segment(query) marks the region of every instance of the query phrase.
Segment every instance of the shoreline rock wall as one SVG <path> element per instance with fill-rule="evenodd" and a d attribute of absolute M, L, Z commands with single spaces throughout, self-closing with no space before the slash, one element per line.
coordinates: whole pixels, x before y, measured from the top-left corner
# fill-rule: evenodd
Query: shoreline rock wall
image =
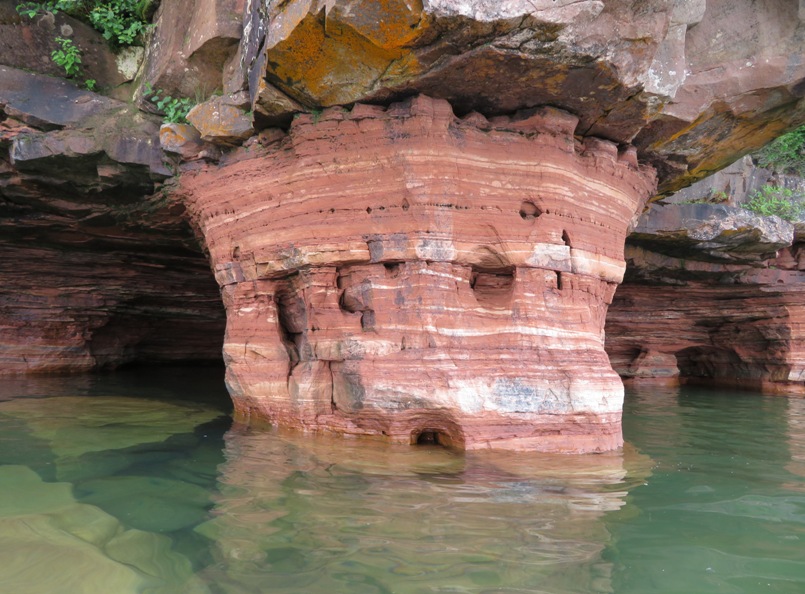
<path fill-rule="evenodd" d="M 603 325 L 607 307 L 623 274 L 622 246 L 629 224 L 654 189 L 654 171 L 637 165 L 634 151 L 594 138 L 574 141 L 575 117 L 554 109 L 540 109 L 490 121 L 477 113 L 458 120 L 447 102 L 422 96 L 385 108 L 363 105 L 296 118 L 287 137 L 261 149 L 255 144 L 231 162 L 181 176 L 182 197 L 205 240 L 226 305 L 228 321 L 224 348 L 228 383 L 238 415 L 309 429 L 377 436 L 408 444 L 429 433 L 441 442 L 470 449 L 486 447 L 564 451 L 600 451 L 619 447 L 622 387 L 603 350 Z"/>
<path fill-rule="evenodd" d="M 155 191 L 155 183 L 168 177 L 158 142 L 158 124 L 125 104 L 75 87 L 63 80 L 0 66 L 0 223 L 0 375 L 91 371 L 136 362 L 170 362 L 219 360 L 224 319 L 218 291 L 209 273 L 208 264 L 183 216 L 184 209 Z"/>
<path fill-rule="evenodd" d="M 0 333 L 8 353 L 0 372 L 90 369 L 129 361 L 214 356 L 223 328 L 221 300 L 203 256 L 208 254 L 226 307 L 228 383 L 241 415 L 345 433 L 379 435 L 402 443 L 429 439 L 459 446 L 588 451 L 618 447 L 621 386 L 603 350 L 603 318 L 624 270 L 623 240 L 656 181 L 642 164 L 654 166 L 661 194 L 692 183 L 805 120 L 804 21 L 789 0 L 607 0 L 382 0 L 200 0 L 161 3 L 138 69 L 135 50 L 125 69 L 97 33 L 58 14 L 23 21 L 9 0 L 0 0 L 0 61 L 53 74 L 54 34 L 67 31 L 92 63 L 85 71 L 111 99 L 54 79 L 0 66 L 0 279 Z M 782 295 L 770 306 L 776 319 L 795 318 L 798 265 L 771 261 L 777 240 L 758 238 L 750 224 L 735 234 L 711 222 L 675 244 L 677 264 L 661 263 L 670 230 L 659 221 L 630 250 L 651 250 L 644 286 L 719 285 L 717 299 L 730 296 L 724 281 L 763 295 Z M 799 322 L 769 322 L 746 340 L 784 359 L 751 357 L 746 377 L 777 377 L 779 365 L 795 368 L 774 336 Z M 150 89 L 161 97 L 200 100 L 185 123 L 158 128 Z M 789 272 L 783 292 L 774 278 L 740 276 L 774 266 Z M 697 348 L 696 336 L 679 349 Z M 192 218 L 200 246 L 187 225 Z"/>
<path fill-rule="evenodd" d="M 614 369 L 628 382 L 703 383 L 776 393 L 805 394 L 805 262 L 800 226 L 774 217 L 764 217 L 735 206 L 704 204 L 652 205 L 628 239 L 625 250 L 628 272 L 613 301 L 606 322 L 606 348 Z"/>

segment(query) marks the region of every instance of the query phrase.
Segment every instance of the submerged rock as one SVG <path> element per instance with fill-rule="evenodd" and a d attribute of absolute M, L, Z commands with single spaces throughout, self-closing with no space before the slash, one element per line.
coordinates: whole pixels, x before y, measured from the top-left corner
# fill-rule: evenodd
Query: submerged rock
<path fill-rule="evenodd" d="M 54 594 L 101 593 L 137 594 L 146 591 L 155 594 L 174 594 L 179 591 L 191 594 L 208 594 L 208 588 L 194 575 L 189 560 L 171 550 L 170 540 L 162 536 L 124 527 L 118 520 L 96 507 L 76 502 L 67 483 L 45 483 L 32 471 L 24 466 L 0 466 L 0 548 L 4 561 L 0 571 L 0 581 L 6 589 L 21 594 L 39 594 L 46 592 Z"/>
<path fill-rule="evenodd" d="M 113 476 L 81 482 L 75 489 L 76 495 L 82 502 L 95 505 L 118 517 L 125 517 L 128 526 L 154 533 L 171 532 L 194 526 L 205 519 L 207 510 L 211 504 L 208 490 L 184 481 L 150 476 Z"/>
<path fill-rule="evenodd" d="M 55 475 L 57 479 L 74 482 L 111 469 L 120 470 L 128 464 L 125 454 L 127 449 L 146 444 L 157 444 L 176 434 L 193 432 L 195 428 L 220 416 L 220 411 L 204 406 L 181 406 L 156 400 L 114 397 L 71 397 L 67 396 L 46 399 L 24 398 L 0 402 L 0 415 L 16 419 L 18 423 L 28 428 L 33 436 L 47 443 L 54 456 Z M 103 452 L 107 456 L 96 469 L 85 463 L 85 455 Z M 108 419 L 119 419 L 111 424 Z"/>

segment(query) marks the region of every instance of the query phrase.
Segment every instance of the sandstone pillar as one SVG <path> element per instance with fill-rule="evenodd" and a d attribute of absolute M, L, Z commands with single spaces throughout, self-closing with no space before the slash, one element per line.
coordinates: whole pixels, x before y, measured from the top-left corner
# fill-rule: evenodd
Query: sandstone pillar
<path fill-rule="evenodd" d="M 238 415 L 309 429 L 378 436 L 406 444 L 428 439 L 469 449 L 488 447 L 561 451 L 601 451 L 621 445 L 622 386 L 603 349 L 603 328 L 607 306 L 624 272 L 623 247 L 628 226 L 654 188 L 653 172 L 638 167 L 635 152 L 595 138 L 574 140 L 575 116 L 548 108 L 487 120 L 476 113 L 458 119 L 447 102 L 421 97 L 386 108 L 358 105 L 350 112 L 339 108 L 297 117 L 286 138 L 254 147 L 218 167 L 183 175 L 181 194 L 206 243 L 229 317 L 224 349 L 228 383 Z"/>

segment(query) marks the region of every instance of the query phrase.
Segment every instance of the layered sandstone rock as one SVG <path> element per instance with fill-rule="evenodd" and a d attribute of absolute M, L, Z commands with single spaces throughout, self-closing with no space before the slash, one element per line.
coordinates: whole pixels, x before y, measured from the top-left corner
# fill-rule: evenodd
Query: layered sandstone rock
<path fill-rule="evenodd" d="M 607 304 L 623 273 L 622 239 L 655 183 L 636 161 L 657 166 L 661 192 L 690 183 L 805 119 L 801 10 L 786 0 L 652 0 L 637 3 L 630 0 L 381 0 L 197 0 L 161 3 L 140 82 L 173 97 L 209 98 L 189 117 L 200 133 L 178 126 L 164 128 L 158 141 L 155 123 L 118 103 L 51 82 L 41 86 L 58 92 L 11 94 L 0 84 L 3 130 L 0 186 L 3 262 L 2 329 L 9 353 L 4 370 L 83 369 L 108 363 L 209 353 L 221 320 L 213 306 L 216 294 L 177 203 L 152 193 L 170 173 L 157 146 L 185 160 L 183 194 L 211 258 L 228 313 L 226 353 L 231 388 L 240 411 L 288 424 L 416 441 L 420 435 L 467 447 L 495 446 L 588 451 L 618 445 L 621 387 L 602 350 L 602 326 Z M 46 35 L 5 8 L 0 24 L 24 31 L 14 48 L 34 41 L 40 58 Z M 722 259 L 744 240 L 713 226 L 688 235 L 712 237 L 709 253 Z M 740 256 L 759 263 L 776 244 L 773 238 Z M 422 93 L 439 99 L 397 103 Z M 204 165 L 224 155 L 221 168 Z"/>
<path fill-rule="evenodd" d="M 137 361 L 157 362 L 219 359 L 224 320 L 217 289 L 209 274 L 207 264 L 182 216 L 183 207 L 153 193 L 155 182 L 168 176 L 159 148 L 158 125 L 124 104 L 74 87 L 65 81 L 0 66 L 0 350 L 0 374 L 83 371 Z"/>
<path fill-rule="evenodd" d="M 448 100 L 461 115 L 475 110 L 490 116 L 548 104 L 579 115 L 576 133 L 635 145 L 643 157 L 660 171 L 660 190 L 664 195 L 711 174 L 805 120 L 805 68 L 801 48 L 805 26 L 795 2 L 772 0 L 762 5 L 750 0 L 658 0 L 636 3 L 631 0 L 512 0 L 505 2 L 479 0 L 291 0 L 280 2 L 261 0 L 194 0 L 190 7 L 162 6 L 149 53 L 146 79 L 173 96 L 205 97 L 218 88 L 230 99 L 247 93 L 251 104 L 234 117 L 253 117 L 257 129 L 277 125 L 287 126 L 293 114 L 359 102 L 383 104 L 419 93 Z M 188 27 L 199 27 L 199 34 L 180 36 Z M 243 14 L 240 28 L 235 24 L 235 14 Z"/>
<path fill-rule="evenodd" d="M 601 343 L 605 310 L 623 273 L 622 245 L 629 223 L 653 189 L 653 173 L 637 166 L 633 151 L 591 137 L 581 145 L 572 138 L 577 118 L 549 108 L 489 121 L 477 114 L 457 119 L 447 102 L 420 97 L 385 109 L 362 105 L 296 118 L 287 137 L 221 167 L 182 176 L 184 199 L 205 239 L 227 309 L 227 334 L 224 348 L 230 390 L 241 417 L 254 415 L 287 425 L 379 436 L 410 444 L 426 437 L 467 448 L 496 447 L 583 451 L 610 449 L 620 444 L 621 383 L 610 367 Z"/>
<path fill-rule="evenodd" d="M 805 252 L 794 225 L 774 217 L 762 217 L 736 207 L 701 204 L 652 206 L 628 240 L 625 253 L 629 270 L 624 284 L 619 289 L 608 314 L 606 347 L 616 372 L 628 379 L 670 382 L 695 381 L 789 393 L 803 393 L 805 370 Z"/>
<path fill-rule="evenodd" d="M 257 123 L 263 125 L 286 121 L 295 112 L 362 101 L 386 104 L 393 99 L 420 93 L 449 100 L 460 114 L 476 110 L 490 116 L 548 104 L 579 115 L 576 134 L 600 136 L 619 143 L 632 143 L 660 172 L 660 190 L 664 193 L 689 184 L 721 168 L 805 120 L 805 61 L 801 60 L 804 25 L 796 2 L 773 0 L 761 6 L 751 0 L 659 0 L 637 3 L 630 0 L 512 0 L 505 2 L 481 0 L 290 0 L 284 3 L 253 0 L 247 4 L 236 68 L 228 70 L 225 93 L 249 90 Z"/>

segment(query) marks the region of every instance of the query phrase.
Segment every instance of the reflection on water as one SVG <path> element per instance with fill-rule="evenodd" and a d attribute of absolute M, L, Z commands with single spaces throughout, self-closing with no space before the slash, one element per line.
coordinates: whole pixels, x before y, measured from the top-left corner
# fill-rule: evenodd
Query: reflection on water
<path fill-rule="evenodd" d="M 636 391 L 628 395 L 624 434 L 632 444 L 613 454 L 582 456 L 480 452 L 461 454 L 433 446 L 407 447 L 230 426 L 220 370 L 165 369 L 153 372 L 59 379 L 0 381 L 0 591 L 18 594 L 143 593 L 163 594 L 344 593 L 552 593 L 800 593 L 805 591 L 805 401 L 689 389 Z"/>
<path fill-rule="evenodd" d="M 211 521 L 198 528 L 216 542 L 216 564 L 204 572 L 208 581 L 224 585 L 223 592 L 259 592 L 262 584 L 271 583 L 271 592 L 350 592 L 406 593 L 433 592 L 609 592 L 609 565 L 599 558 L 610 538 L 601 518 L 608 511 L 620 509 L 629 487 L 627 465 L 633 466 L 632 485 L 646 465 L 645 459 L 630 450 L 599 456 L 560 456 L 490 453 L 457 454 L 437 447 L 382 446 L 340 439 L 317 439 L 263 432 L 231 431 L 226 438 L 226 463 L 221 467 L 220 490 Z"/>

